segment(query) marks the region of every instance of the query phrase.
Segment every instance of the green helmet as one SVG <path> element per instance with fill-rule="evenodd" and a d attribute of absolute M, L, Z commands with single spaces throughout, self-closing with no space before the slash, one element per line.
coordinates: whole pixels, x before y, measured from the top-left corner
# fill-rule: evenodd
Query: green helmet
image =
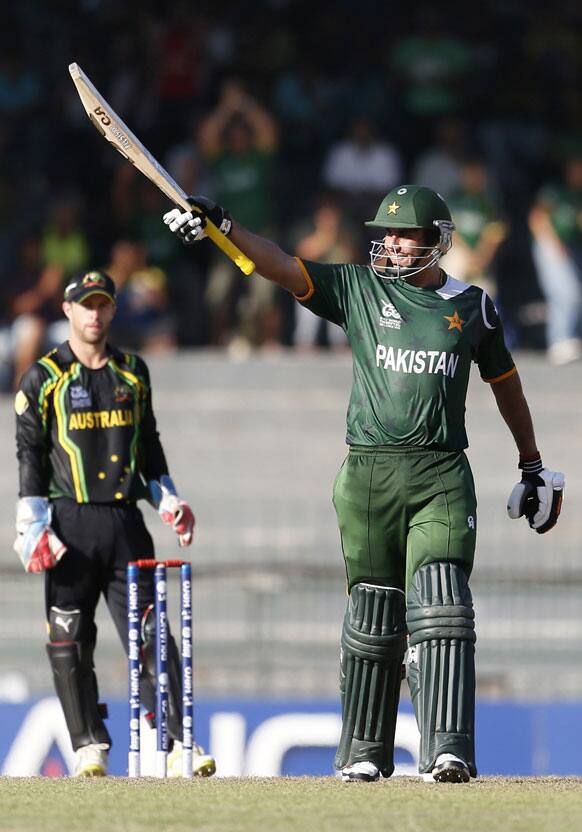
<path fill-rule="evenodd" d="M 438 239 L 429 246 L 418 246 L 417 262 L 413 267 L 403 268 L 390 261 L 391 252 L 386 249 L 383 241 L 373 241 L 371 252 L 371 266 L 378 276 L 391 278 L 415 274 L 435 264 L 451 247 L 454 228 L 450 211 L 442 197 L 430 188 L 416 185 L 404 185 L 393 188 L 383 199 L 374 219 L 365 223 L 367 227 L 405 229 L 424 229 L 438 231 Z"/>
<path fill-rule="evenodd" d="M 435 221 L 444 221 L 451 222 L 451 214 L 443 198 L 436 192 L 426 187 L 414 185 L 404 185 L 392 189 L 381 202 L 374 220 L 366 222 L 365 226 L 385 228 L 418 228 L 435 229 Z"/>

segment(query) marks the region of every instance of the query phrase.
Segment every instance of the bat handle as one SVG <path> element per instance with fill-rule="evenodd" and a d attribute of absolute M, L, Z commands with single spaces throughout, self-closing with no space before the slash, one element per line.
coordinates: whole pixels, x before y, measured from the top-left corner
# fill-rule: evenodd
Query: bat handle
<path fill-rule="evenodd" d="M 247 276 L 252 274 L 255 269 L 255 265 L 253 261 L 244 254 L 231 240 L 227 238 L 207 216 L 206 219 L 205 230 L 207 235 L 217 247 L 221 249 L 226 256 L 230 258 L 241 271 Z"/>

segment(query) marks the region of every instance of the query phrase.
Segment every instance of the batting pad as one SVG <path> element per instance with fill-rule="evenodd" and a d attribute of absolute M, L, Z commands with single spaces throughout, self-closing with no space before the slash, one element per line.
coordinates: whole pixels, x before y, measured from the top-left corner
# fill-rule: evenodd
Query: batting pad
<path fill-rule="evenodd" d="M 440 562 L 423 566 L 414 575 L 407 599 L 407 622 L 410 635 L 407 659 L 407 673 L 411 695 L 421 736 L 419 769 L 421 773 L 432 771 L 436 758 L 442 753 L 450 753 L 465 761 L 472 776 L 476 776 L 474 741 L 475 679 L 474 645 L 476 640 L 472 597 L 465 574 L 456 564 Z"/>
<path fill-rule="evenodd" d="M 344 620 L 341 643 L 340 687 L 343 720 L 341 737 L 334 764 L 339 770 L 348 764 L 361 761 L 372 761 L 386 777 L 394 771 L 394 738 L 402 672 L 402 664 L 406 646 L 405 605 L 404 593 L 399 589 L 360 583 L 352 587 Z"/>

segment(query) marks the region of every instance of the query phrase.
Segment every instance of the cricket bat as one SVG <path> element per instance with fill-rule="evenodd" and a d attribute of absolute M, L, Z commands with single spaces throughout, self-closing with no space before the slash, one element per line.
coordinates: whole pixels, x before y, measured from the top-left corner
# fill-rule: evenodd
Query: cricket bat
<path fill-rule="evenodd" d="M 68 68 L 84 108 L 92 123 L 105 139 L 166 195 L 176 205 L 186 211 L 204 213 L 190 205 L 185 192 L 151 154 L 125 124 L 98 91 L 77 63 L 71 63 Z M 205 231 L 207 235 L 218 248 L 235 263 L 244 274 L 251 275 L 256 265 L 222 233 L 217 226 L 206 217 Z"/>

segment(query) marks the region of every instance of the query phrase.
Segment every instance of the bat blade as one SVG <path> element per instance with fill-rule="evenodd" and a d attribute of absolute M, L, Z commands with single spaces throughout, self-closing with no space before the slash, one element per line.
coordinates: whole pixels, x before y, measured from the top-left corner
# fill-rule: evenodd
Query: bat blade
<path fill-rule="evenodd" d="M 138 139 L 103 97 L 77 63 L 70 63 L 69 71 L 84 108 L 91 122 L 105 139 L 166 195 L 173 203 L 186 211 L 196 210 L 188 201 L 187 194 Z M 248 276 L 254 271 L 254 263 L 242 252 L 206 217 L 205 231 L 211 240 Z"/>

